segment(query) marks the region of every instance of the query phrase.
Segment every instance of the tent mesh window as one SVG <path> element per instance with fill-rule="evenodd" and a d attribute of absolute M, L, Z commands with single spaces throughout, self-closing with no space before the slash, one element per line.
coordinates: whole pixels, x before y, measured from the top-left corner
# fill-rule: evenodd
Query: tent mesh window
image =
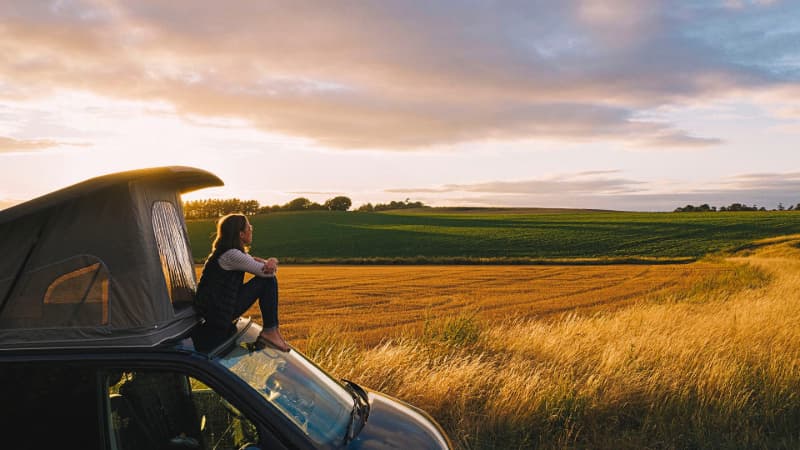
<path fill-rule="evenodd" d="M 109 285 L 108 274 L 104 267 L 99 262 L 70 272 L 59 277 L 48 286 L 44 299 L 45 308 L 52 309 L 60 307 L 56 305 L 82 305 L 76 308 L 67 316 L 68 324 L 79 325 L 108 324 L 108 297 Z M 92 311 L 92 305 L 99 305 L 99 311 Z M 98 312 L 101 319 L 97 321 Z M 82 316 L 87 316 L 80 320 Z"/>
<path fill-rule="evenodd" d="M 19 328 L 83 327 L 109 324 L 109 290 L 110 276 L 107 267 L 95 257 L 90 255 L 81 255 L 43 266 L 24 274 L 0 318 L 0 327 Z"/>
<path fill-rule="evenodd" d="M 152 221 L 161 264 L 169 295 L 174 307 L 183 306 L 192 302 L 196 291 L 196 280 L 187 238 L 180 218 L 176 209 L 172 203 L 165 201 L 156 201 L 152 207 Z"/>

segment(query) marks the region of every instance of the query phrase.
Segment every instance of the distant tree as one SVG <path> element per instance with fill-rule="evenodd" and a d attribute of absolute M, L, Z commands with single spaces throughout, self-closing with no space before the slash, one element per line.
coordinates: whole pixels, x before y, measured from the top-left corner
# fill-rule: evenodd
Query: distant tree
<path fill-rule="evenodd" d="M 286 204 L 282 208 L 283 210 L 292 211 L 307 210 L 313 203 L 308 199 L 303 197 L 299 197 L 292 200 Z"/>
<path fill-rule="evenodd" d="M 749 206 L 745 204 L 737 203 L 733 203 L 725 208 L 728 212 L 749 211 L 756 211 L 761 210 L 765 211 L 766 209 L 762 206 L 760 210 L 757 205 Z"/>
<path fill-rule="evenodd" d="M 778 211 L 784 211 L 785 209 L 784 204 L 783 206 L 782 202 L 779 202 L 777 207 Z"/>
<path fill-rule="evenodd" d="M 357 209 L 357 211 L 362 212 L 372 212 L 374 211 L 374 207 L 371 203 L 367 203 L 362 205 Z"/>
<path fill-rule="evenodd" d="M 351 199 L 347 197 L 343 196 L 337 196 L 326 201 L 324 206 L 327 210 L 334 211 L 347 211 L 351 207 L 352 203 Z"/>
<path fill-rule="evenodd" d="M 230 213 L 242 213 L 248 215 L 253 215 L 258 213 L 261 209 L 258 202 L 254 200 L 247 200 L 243 201 L 237 198 L 231 199 L 207 199 L 184 202 L 184 214 L 187 219 L 196 219 L 217 218 Z"/>
<path fill-rule="evenodd" d="M 258 213 L 260 209 L 260 206 L 258 202 L 254 200 L 248 200 L 240 202 L 240 210 L 243 214 L 248 215 L 254 215 Z"/>
<path fill-rule="evenodd" d="M 695 206 L 690 204 L 683 207 L 679 207 L 674 210 L 674 212 L 708 212 L 717 211 L 716 207 L 712 207 L 707 204 L 699 205 L 701 206 Z"/>
<path fill-rule="evenodd" d="M 424 208 L 429 207 L 420 202 L 411 202 L 408 198 L 403 201 L 392 201 L 387 204 L 374 204 L 374 211 L 378 211 L 400 209 L 420 208 Z"/>

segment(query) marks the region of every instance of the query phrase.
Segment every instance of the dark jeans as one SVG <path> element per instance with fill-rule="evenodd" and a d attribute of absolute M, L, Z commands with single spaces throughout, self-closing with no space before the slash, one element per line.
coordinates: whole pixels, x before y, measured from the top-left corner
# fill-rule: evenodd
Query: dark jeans
<path fill-rule="evenodd" d="M 245 313 L 253 304 L 258 299 L 264 328 L 272 328 L 278 326 L 278 290 L 277 277 L 261 277 L 255 276 L 249 281 L 243 284 L 239 290 L 237 296 L 234 317 L 238 317 Z"/>

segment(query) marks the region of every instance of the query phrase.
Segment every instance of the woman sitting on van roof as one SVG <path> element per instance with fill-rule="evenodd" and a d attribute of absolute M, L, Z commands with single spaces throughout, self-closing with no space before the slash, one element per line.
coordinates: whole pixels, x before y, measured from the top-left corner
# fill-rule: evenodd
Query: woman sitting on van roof
<path fill-rule="evenodd" d="M 289 351 L 289 347 L 280 333 L 278 319 L 278 288 L 276 274 L 278 261 L 274 258 L 263 259 L 247 254 L 253 238 L 253 227 L 243 214 L 230 214 L 223 217 L 218 221 L 216 235 L 211 252 L 204 266 L 197 293 L 197 307 L 204 316 L 206 321 L 195 336 L 195 345 L 202 350 L 211 350 L 226 340 L 235 330 L 234 320 L 243 314 L 258 300 L 264 328 L 259 338 L 264 343 L 283 351 Z M 244 272 L 252 273 L 254 277 L 244 284 Z"/>

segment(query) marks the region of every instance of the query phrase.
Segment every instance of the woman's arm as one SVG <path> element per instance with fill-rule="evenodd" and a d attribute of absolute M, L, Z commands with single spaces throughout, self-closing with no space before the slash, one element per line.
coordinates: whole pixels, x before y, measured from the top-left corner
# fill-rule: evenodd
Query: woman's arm
<path fill-rule="evenodd" d="M 227 270 L 238 270 L 248 272 L 256 276 L 263 277 L 270 277 L 275 275 L 274 270 L 267 270 L 267 263 L 258 261 L 251 256 L 237 249 L 231 249 L 223 253 L 219 258 L 219 264 L 222 269 Z"/>

